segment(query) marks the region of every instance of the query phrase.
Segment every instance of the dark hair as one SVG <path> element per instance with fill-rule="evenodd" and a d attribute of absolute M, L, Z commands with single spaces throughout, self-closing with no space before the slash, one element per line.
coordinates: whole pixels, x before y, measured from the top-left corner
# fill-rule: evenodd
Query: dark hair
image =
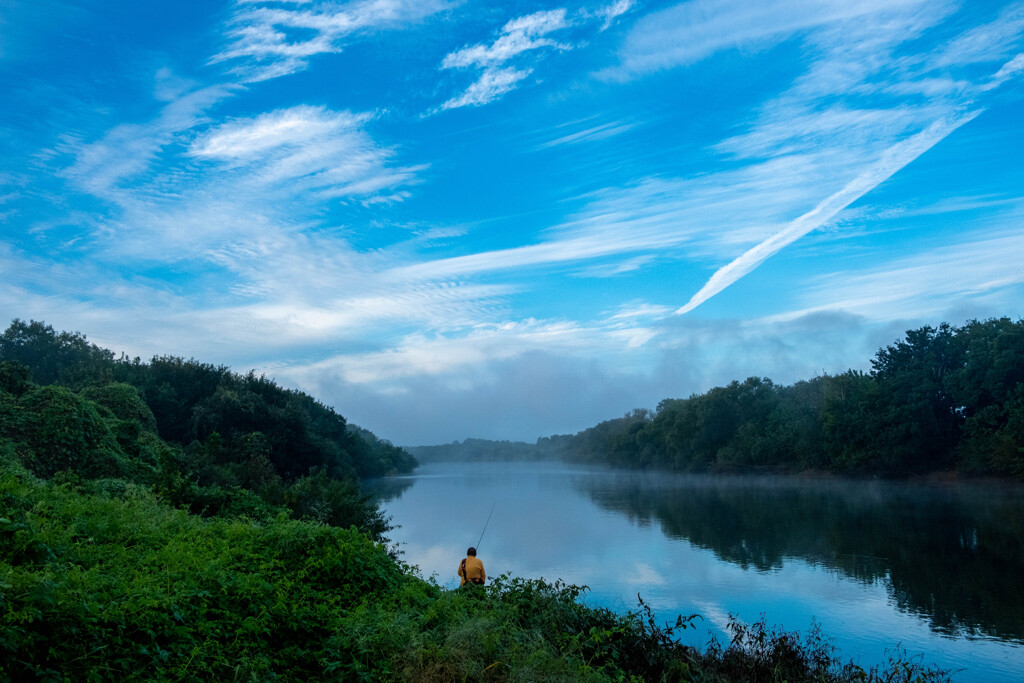
<path fill-rule="evenodd" d="M 469 547 L 467 550 L 467 555 L 475 557 L 477 553 L 476 554 L 476 549 L 473 547 Z"/>

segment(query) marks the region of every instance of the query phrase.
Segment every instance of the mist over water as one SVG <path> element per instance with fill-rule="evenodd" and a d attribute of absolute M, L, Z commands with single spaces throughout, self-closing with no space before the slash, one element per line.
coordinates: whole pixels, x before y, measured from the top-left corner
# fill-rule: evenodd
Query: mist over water
<path fill-rule="evenodd" d="M 1024 492 L 1020 488 L 966 484 L 936 486 L 895 483 L 751 477 L 735 478 L 628 472 L 555 463 L 525 463 L 435 463 L 421 467 L 414 476 L 375 481 L 369 486 L 398 526 L 390 535 L 404 553 L 403 559 L 447 587 L 458 585 L 455 572 L 467 546 L 477 543 L 492 505 L 495 511 L 478 548 L 490 576 L 506 573 L 529 578 L 561 579 L 590 587 L 587 602 L 620 610 L 636 609 L 638 593 L 667 622 L 679 614 L 701 614 L 697 629 L 683 633 L 685 641 L 703 645 L 711 634 L 726 642 L 725 628 L 730 614 L 748 624 L 764 616 L 768 623 L 804 633 L 816 621 L 846 657 L 866 666 L 885 660 L 886 649 L 900 644 L 929 663 L 961 671 L 958 681 L 1016 680 L 1024 667 Z"/>

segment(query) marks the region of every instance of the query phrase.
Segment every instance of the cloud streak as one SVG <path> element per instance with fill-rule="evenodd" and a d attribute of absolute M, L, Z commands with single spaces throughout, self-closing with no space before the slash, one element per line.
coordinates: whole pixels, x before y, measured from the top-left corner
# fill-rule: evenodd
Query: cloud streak
<path fill-rule="evenodd" d="M 345 3 L 333 2 L 318 3 L 311 8 L 304 2 L 294 2 L 295 7 L 288 7 L 269 0 L 238 0 L 226 34 L 228 46 L 209 60 L 211 64 L 232 63 L 231 72 L 241 77 L 243 81 L 252 83 L 284 76 L 307 69 L 311 58 L 318 55 L 341 52 L 346 40 L 358 34 L 385 29 L 399 29 L 418 22 L 449 7 L 448 0 L 365 0 Z"/>
<path fill-rule="evenodd" d="M 602 77 L 617 80 L 627 80 L 658 71 L 694 64 L 724 50 L 739 49 L 758 51 L 771 48 L 796 33 L 829 24 L 892 11 L 899 12 L 922 5 L 922 0 L 853 0 L 841 3 L 824 3 L 813 0 L 768 0 L 752 4 L 743 0 L 691 0 L 666 9 L 651 13 L 636 22 L 619 53 L 619 65 L 599 72 Z"/>
<path fill-rule="evenodd" d="M 955 310 L 959 302 L 978 301 L 994 315 L 1004 314 L 1016 295 L 1012 288 L 1024 283 L 1024 269 L 1020 268 L 1019 254 L 1024 253 L 1024 235 L 1017 232 L 993 234 L 989 231 L 977 231 L 964 235 L 963 241 L 894 260 L 863 271 L 835 272 L 809 284 L 800 295 L 807 307 L 791 312 L 787 317 L 797 317 L 822 311 L 841 310 L 882 320 L 944 316 L 960 312 Z M 1007 223 L 1017 223 L 1024 218 L 1024 212 L 1019 209 L 1007 216 Z"/>
<path fill-rule="evenodd" d="M 982 110 L 976 110 L 953 118 L 936 121 L 926 129 L 888 149 L 876 164 L 863 172 L 839 191 L 828 197 L 812 210 L 800 216 L 784 229 L 751 248 L 739 257 L 715 272 L 705 285 L 684 305 L 675 312 L 678 316 L 691 311 L 753 270 L 765 260 L 790 244 L 828 223 L 841 211 L 889 178 L 960 127 L 975 118 Z"/>
<path fill-rule="evenodd" d="M 514 89 L 517 84 L 531 74 L 532 70 L 502 66 L 524 53 L 548 47 L 564 50 L 571 49 L 569 45 L 558 43 L 547 36 L 568 27 L 565 8 L 537 12 L 511 20 L 504 25 L 498 36 L 492 43 L 467 46 L 446 55 L 441 65 L 441 69 L 455 69 L 482 68 L 482 73 L 461 95 L 451 98 L 441 105 L 441 111 L 467 106 L 481 106 L 497 99 Z"/>

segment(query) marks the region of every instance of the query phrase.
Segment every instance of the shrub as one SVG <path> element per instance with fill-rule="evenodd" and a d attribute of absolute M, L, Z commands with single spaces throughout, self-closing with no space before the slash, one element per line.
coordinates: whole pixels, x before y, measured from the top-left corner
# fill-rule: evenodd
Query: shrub
<path fill-rule="evenodd" d="M 123 457 L 115 437 L 90 403 L 64 387 L 54 386 L 41 386 L 30 390 L 14 401 L 12 414 L 5 419 L 4 431 L 8 437 L 24 443 L 23 461 L 37 476 L 48 477 L 61 470 L 69 469 L 90 477 L 112 476 L 121 472 Z"/>

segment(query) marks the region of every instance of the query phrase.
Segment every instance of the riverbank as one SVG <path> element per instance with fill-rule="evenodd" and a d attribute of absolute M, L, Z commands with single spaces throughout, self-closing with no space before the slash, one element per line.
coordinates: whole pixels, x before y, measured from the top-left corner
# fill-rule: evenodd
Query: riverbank
<path fill-rule="evenodd" d="M 584 589 L 560 583 L 504 577 L 479 590 L 446 590 L 390 556 L 387 548 L 355 530 L 284 518 L 260 522 L 239 518 L 203 518 L 164 504 L 147 488 L 118 480 L 44 481 L 28 473 L 9 450 L 0 457 L 0 598 L 4 610 L 0 633 L 0 680 L 108 680 L 122 677 L 151 680 L 326 680 L 477 681 L 536 680 L 732 681 L 948 680 L 946 674 L 902 658 L 870 671 L 843 662 L 822 634 L 796 635 L 772 632 L 766 625 L 737 626 L 733 644 L 696 649 L 680 645 L 674 635 L 692 624 L 685 619 L 668 628 L 643 609 L 626 613 L 585 606 L 580 600 Z"/>

